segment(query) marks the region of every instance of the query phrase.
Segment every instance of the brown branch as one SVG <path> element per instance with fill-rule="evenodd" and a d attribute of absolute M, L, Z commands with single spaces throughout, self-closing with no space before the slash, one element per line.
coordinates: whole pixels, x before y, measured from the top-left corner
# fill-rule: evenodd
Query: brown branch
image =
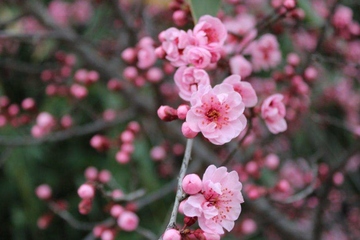
<path fill-rule="evenodd" d="M 67 211 L 59 208 L 57 204 L 51 201 L 48 205 L 51 210 L 52 211 L 57 215 L 67 222 L 69 225 L 76 229 L 87 231 L 91 231 L 96 225 L 100 224 L 104 225 L 109 226 L 114 224 L 114 219 L 110 218 L 102 222 L 95 222 L 97 223 L 89 222 L 84 222 L 80 221 L 75 218 Z"/>
<path fill-rule="evenodd" d="M 292 221 L 279 212 L 275 207 L 271 206 L 267 200 L 263 198 L 256 200 L 251 200 L 244 196 L 245 202 L 245 207 L 247 207 L 255 214 L 259 216 L 264 220 L 266 224 L 270 224 L 280 233 L 281 233 L 284 239 L 299 240 L 310 240 L 310 234 L 302 229 L 296 226 L 293 221 Z"/>
<path fill-rule="evenodd" d="M 319 197 L 319 202 L 314 214 L 314 220 L 312 232 L 312 240 L 322 239 L 321 238 L 323 226 L 322 218 L 324 214 L 327 204 L 328 199 L 327 197 L 330 191 L 333 186 L 333 177 L 335 173 L 343 171 L 350 158 L 355 154 L 360 152 L 360 141 L 358 141 L 345 153 L 343 155 L 337 163 L 332 167 L 330 172 L 326 179 L 322 185 L 324 187 L 320 190 Z"/>
<path fill-rule="evenodd" d="M 0 136 L 0 145 L 9 146 L 25 146 L 36 145 L 44 143 L 49 143 L 62 141 L 76 137 L 78 137 L 94 133 L 114 126 L 121 123 L 128 121 L 134 117 L 134 113 L 127 111 L 121 114 L 123 115 L 110 122 L 102 120 L 103 119 L 81 126 L 75 127 L 61 131 L 52 133 L 42 138 L 34 138 L 31 136 L 12 137 L 6 136 Z"/>

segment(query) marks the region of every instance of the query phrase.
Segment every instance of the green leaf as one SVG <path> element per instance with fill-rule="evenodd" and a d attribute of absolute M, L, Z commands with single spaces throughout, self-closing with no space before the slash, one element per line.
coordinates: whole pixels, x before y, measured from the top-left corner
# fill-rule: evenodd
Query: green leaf
<path fill-rule="evenodd" d="M 221 1 L 219 0 L 189 0 L 189 3 L 194 21 L 196 23 L 199 19 L 201 16 L 206 15 L 216 16 L 220 7 Z"/>
<path fill-rule="evenodd" d="M 314 10 L 311 4 L 308 0 L 303 0 L 305 1 L 298 1 L 298 6 L 305 11 L 305 21 L 306 21 L 313 27 L 321 27 L 324 23 L 324 19 L 315 11 Z"/>

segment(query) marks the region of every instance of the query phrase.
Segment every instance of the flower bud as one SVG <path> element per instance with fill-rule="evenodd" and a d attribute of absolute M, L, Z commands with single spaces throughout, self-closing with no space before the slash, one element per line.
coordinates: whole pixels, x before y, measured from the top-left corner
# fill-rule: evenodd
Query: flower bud
<path fill-rule="evenodd" d="M 197 174 L 189 174 L 185 176 L 182 182 L 182 187 L 185 193 L 190 194 L 195 194 L 201 191 L 202 187 L 202 182 L 200 178 Z"/>
<path fill-rule="evenodd" d="M 138 216 L 134 213 L 129 211 L 125 211 L 119 217 L 117 222 L 119 227 L 126 231 L 134 231 L 138 226 L 139 220 Z"/>
<path fill-rule="evenodd" d="M 156 146 L 151 149 L 150 154 L 151 158 L 155 161 L 161 161 L 165 159 L 166 155 L 166 151 L 164 147 L 162 146 Z"/>
<path fill-rule="evenodd" d="M 89 167 L 85 170 L 84 174 L 86 179 L 90 181 L 95 181 L 97 178 L 98 174 L 98 170 L 94 167 Z"/>
<path fill-rule="evenodd" d="M 52 190 L 50 186 L 46 184 L 41 184 L 43 185 L 39 185 L 36 189 L 36 191 L 35 191 L 38 198 L 43 200 L 47 200 L 51 198 L 52 194 Z"/>
<path fill-rule="evenodd" d="M 181 105 L 177 108 L 177 112 L 178 118 L 182 120 L 186 119 L 187 112 L 189 111 L 190 107 L 191 106 L 183 104 Z"/>
<path fill-rule="evenodd" d="M 160 119 L 164 121 L 172 121 L 178 119 L 177 112 L 177 110 L 171 107 L 167 106 L 160 106 L 158 110 L 157 109 L 157 113 Z"/>
<path fill-rule="evenodd" d="M 182 130 L 181 128 L 183 135 L 187 138 L 194 138 L 198 133 L 199 132 L 195 132 L 190 129 L 187 122 L 184 122 L 182 125 Z"/>
<path fill-rule="evenodd" d="M 101 170 L 98 176 L 99 181 L 102 183 L 108 183 L 111 179 L 112 175 L 111 175 L 110 171 L 106 170 L 102 170 L 102 172 Z"/>
<path fill-rule="evenodd" d="M 165 240 L 181 240 L 181 236 L 179 231 L 175 229 L 167 229 L 163 235 L 162 239 Z"/>
<path fill-rule="evenodd" d="M 90 199 L 81 199 L 83 200 L 79 203 L 78 208 L 80 213 L 84 215 L 88 214 L 89 213 L 90 213 L 92 206 L 92 200 Z"/>
<path fill-rule="evenodd" d="M 93 186 L 89 184 L 85 183 L 86 184 L 82 184 L 79 188 L 77 192 L 80 198 L 85 199 L 92 199 L 95 195 L 95 190 Z"/>
<path fill-rule="evenodd" d="M 112 206 L 110 210 L 110 212 L 111 216 L 115 218 L 119 218 L 120 215 L 125 211 L 124 207 L 120 206 L 122 205 L 116 204 Z"/>

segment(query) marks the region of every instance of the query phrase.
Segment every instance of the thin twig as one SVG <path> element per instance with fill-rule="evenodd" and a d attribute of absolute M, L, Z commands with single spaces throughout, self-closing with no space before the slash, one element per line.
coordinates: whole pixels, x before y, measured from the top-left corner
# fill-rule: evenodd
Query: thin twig
<path fill-rule="evenodd" d="M 293 203 L 295 202 L 303 199 L 310 195 L 312 192 L 313 194 L 318 178 L 317 179 L 318 173 L 318 163 L 317 165 L 318 160 L 322 157 L 323 153 L 321 152 L 319 152 L 312 156 L 310 162 L 312 162 L 312 177 L 313 175 L 312 182 L 308 186 L 299 192 L 283 200 L 276 199 L 275 201 L 279 203 L 288 204 Z"/>
<path fill-rule="evenodd" d="M 71 226 L 76 229 L 87 231 L 91 231 L 96 225 L 100 224 L 109 226 L 114 224 L 114 220 L 111 218 L 108 219 L 100 223 L 98 222 L 94 223 L 86 222 L 82 222 L 76 219 L 67 211 L 59 208 L 57 204 L 54 202 L 50 202 L 48 205 L 51 210 L 60 217 L 64 220 Z"/>
<path fill-rule="evenodd" d="M 66 140 L 75 137 L 83 136 L 89 134 L 94 133 L 127 121 L 133 118 L 134 114 L 132 111 L 126 111 L 121 114 L 121 116 L 112 121 L 105 121 L 101 119 L 85 125 L 81 126 L 75 127 L 61 131 L 52 133 L 42 138 L 34 138 L 31 136 L 14 137 L 6 136 L 0 136 L 0 145 L 9 146 L 23 146 L 36 145 L 44 143 L 57 142 Z"/>
<path fill-rule="evenodd" d="M 177 190 L 177 191 L 173 208 L 169 222 L 167 228 L 174 228 L 176 225 L 176 220 L 179 206 L 180 202 L 184 197 L 184 193 L 182 187 L 182 181 L 185 175 L 191 158 L 191 154 L 193 142 L 193 139 L 188 139 L 187 142 L 184 156 L 179 175 L 178 179 Z M 160 240 L 163 238 L 161 237 L 160 236 Z"/>

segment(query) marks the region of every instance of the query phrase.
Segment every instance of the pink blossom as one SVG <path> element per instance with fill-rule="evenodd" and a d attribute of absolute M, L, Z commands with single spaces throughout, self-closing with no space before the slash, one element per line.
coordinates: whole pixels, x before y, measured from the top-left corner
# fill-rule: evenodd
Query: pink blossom
<path fill-rule="evenodd" d="M 181 240 L 181 236 L 179 231 L 175 229 L 167 229 L 163 235 L 162 238 L 164 240 Z"/>
<path fill-rule="evenodd" d="M 241 207 L 240 203 L 244 201 L 241 193 L 242 185 L 239 181 L 238 175 L 235 171 L 227 172 L 227 167 L 216 168 L 213 164 L 206 169 L 202 181 L 203 184 L 202 191 L 195 195 L 191 195 L 184 204 L 183 210 L 185 215 L 189 217 L 198 217 L 198 222 L 200 227 L 204 232 L 208 233 L 223 234 L 224 232 L 223 227 L 228 231 L 232 230 L 234 226 L 234 222 L 239 216 L 241 211 Z"/>
<path fill-rule="evenodd" d="M 60 123 L 63 128 L 70 128 L 73 124 L 73 120 L 71 116 L 69 115 L 65 115 L 60 119 Z"/>
<path fill-rule="evenodd" d="M 210 84 L 210 80 L 208 75 L 207 72 L 202 69 L 200 69 L 193 67 L 187 67 L 183 66 L 183 67 L 178 68 L 174 76 L 174 80 L 176 84 L 179 89 L 180 90 L 179 95 L 182 99 L 186 101 L 190 101 L 191 96 L 193 92 L 197 91 L 197 89 L 201 86 L 211 85 Z"/>
<path fill-rule="evenodd" d="M 250 50 L 252 58 L 253 67 L 254 71 L 267 70 L 276 66 L 281 62 L 281 53 L 279 49 L 279 45 L 277 40 L 275 36 L 271 34 L 265 34 L 258 40 L 252 44 Z"/>
<path fill-rule="evenodd" d="M 84 183 L 86 184 L 83 184 L 79 187 L 77 192 L 80 198 L 85 199 L 92 199 L 95 195 L 95 191 L 94 186 L 93 186 L 90 184 Z"/>
<path fill-rule="evenodd" d="M 241 225 L 241 229 L 244 234 L 248 235 L 253 233 L 257 230 L 257 226 L 256 222 L 252 219 L 250 218 L 246 218 L 248 219 L 244 219 Z"/>
<path fill-rule="evenodd" d="M 185 48 L 189 45 L 189 36 L 185 31 L 176 29 L 177 28 L 170 28 L 160 33 L 159 38 L 162 43 L 162 47 L 166 54 L 166 59 L 170 61 L 172 65 L 177 67 L 182 66 L 186 64 L 183 60 L 182 57 L 182 53 Z"/>
<path fill-rule="evenodd" d="M 116 161 L 121 164 L 125 164 L 128 163 L 131 159 L 130 154 L 126 152 L 120 150 L 120 151 L 117 152 L 115 156 Z"/>
<path fill-rule="evenodd" d="M 42 112 L 37 116 L 36 121 L 37 125 L 42 128 L 50 128 L 55 125 L 55 120 L 53 116 L 50 113 L 46 112 Z"/>
<path fill-rule="evenodd" d="M 164 71 L 157 67 L 153 67 L 149 69 L 146 74 L 146 77 L 149 82 L 154 83 L 160 82 L 161 80 L 164 76 Z"/>
<path fill-rule="evenodd" d="M 156 161 L 161 161 L 165 159 L 167 154 L 165 147 L 161 146 L 154 146 L 150 151 L 150 155 L 153 160 Z"/>
<path fill-rule="evenodd" d="M 200 89 L 191 96 L 191 107 L 187 114 L 186 121 L 190 129 L 194 132 L 200 132 L 211 142 L 217 145 L 221 145 L 230 141 L 238 136 L 245 127 L 247 122 L 243 113 L 245 108 L 241 95 L 235 91 L 231 85 L 227 83 L 223 83 L 211 88 L 211 86 L 206 86 Z"/>
<path fill-rule="evenodd" d="M 91 167 L 86 168 L 85 172 L 84 173 L 86 179 L 91 181 L 95 181 L 97 178 L 98 174 L 98 170 L 94 167 L 91 166 Z"/>
<path fill-rule="evenodd" d="M 90 1 L 84 0 L 77 0 L 72 4 L 71 8 L 70 8 L 73 19 L 77 22 L 81 24 L 84 24 L 92 17 L 93 13 L 93 9 L 91 4 Z"/>
<path fill-rule="evenodd" d="M 197 68 L 205 68 L 209 66 L 211 61 L 212 57 L 211 53 L 206 49 L 201 47 L 193 46 L 189 46 L 185 48 L 183 58 L 185 62 Z"/>
<path fill-rule="evenodd" d="M 155 49 L 153 45 L 154 43 L 154 41 L 149 37 L 144 37 L 144 38 L 140 40 L 138 45 L 137 60 L 138 60 L 137 65 L 140 69 L 146 69 L 150 67 L 155 63 L 157 58 L 155 53 Z"/>
<path fill-rule="evenodd" d="M 33 110 L 35 108 L 36 104 L 34 99 L 32 98 L 26 98 L 22 101 L 21 105 L 24 110 Z"/>
<path fill-rule="evenodd" d="M 36 119 L 36 125 L 33 126 L 31 130 L 31 132 L 32 136 L 36 138 L 40 138 L 51 132 L 55 125 L 56 124 L 55 119 L 50 113 L 44 112 L 40 112 Z"/>
<path fill-rule="evenodd" d="M 52 16 L 56 23 L 60 25 L 61 26 L 67 26 L 68 24 L 70 11 L 69 10 L 69 4 L 60 0 L 55 0 L 51 2 L 48 7 L 49 14 Z"/>
<path fill-rule="evenodd" d="M 157 111 L 158 116 L 161 120 L 166 121 L 172 121 L 178 119 L 177 112 L 177 110 L 169 106 L 160 106 Z"/>
<path fill-rule="evenodd" d="M 191 106 L 183 104 L 181 105 L 177 108 L 177 114 L 179 119 L 184 120 L 186 119 L 187 112 L 189 111 L 190 107 Z"/>
<path fill-rule="evenodd" d="M 244 13 L 240 14 L 238 14 L 235 18 L 231 19 L 228 19 L 224 21 L 224 24 L 226 28 L 230 33 L 234 33 L 240 35 L 240 36 L 244 36 L 250 32 L 254 28 L 256 24 L 256 20 L 254 16 L 250 14 Z"/>
<path fill-rule="evenodd" d="M 227 31 L 224 24 L 217 18 L 209 15 L 205 15 L 200 18 L 198 22 L 195 26 L 193 31 L 194 35 L 197 39 L 199 41 L 200 45 L 209 45 L 216 44 L 223 45 L 227 37 Z"/>
<path fill-rule="evenodd" d="M 107 183 L 111 180 L 112 176 L 110 172 L 111 171 L 106 170 L 102 170 L 102 172 L 101 170 L 98 176 L 99 180 L 99 181 L 103 183 Z"/>
<path fill-rule="evenodd" d="M 117 218 L 125 211 L 124 207 L 120 206 L 122 205 L 116 204 L 112 206 L 110 210 L 110 215 L 116 218 Z"/>
<path fill-rule="evenodd" d="M 282 94 L 274 94 L 265 99 L 261 107 L 261 115 L 265 122 L 270 132 L 274 134 L 285 131 L 287 128 L 287 124 L 284 118 L 286 114 L 286 109 L 284 103 L 282 102 L 283 96 Z"/>
<path fill-rule="evenodd" d="M 88 91 L 86 87 L 83 86 L 78 84 L 73 84 L 72 86 L 71 84 L 70 90 L 71 96 L 72 94 L 75 98 L 79 99 L 82 99 L 86 97 L 88 95 Z"/>
<path fill-rule="evenodd" d="M 352 21 L 353 16 L 353 12 L 352 9 L 343 5 L 341 5 L 337 7 L 334 14 L 332 18 L 332 24 L 337 28 L 344 28 L 348 26 L 349 26 Z"/>
<path fill-rule="evenodd" d="M 187 22 L 187 12 L 183 10 L 176 10 L 173 14 L 172 18 L 174 22 L 177 26 L 184 26 Z"/>
<path fill-rule="evenodd" d="M 243 78 L 250 76 L 252 72 L 252 67 L 251 63 L 242 56 L 241 55 L 237 55 L 229 59 L 230 69 L 232 74 L 236 74 L 241 76 Z"/>
<path fill-rule="evenodd" d="M 275 154 L 271 153 L 269 154 L 265 157 L 265 161 L 264 163 L 266 167 L 272 170 L 274 170 L 279 166 L 280 160 L 278 156 Z"/>
<path fill-rule="evenodd" d="M 52 194 L 52 190 L 50 186 L 46 184 L 41 184 L 43 185 L 39 185 L 36 189 L 35 192 L 38 198 L 43 200 L 47 200 L 51 198 Z"/>
<path fill-rule="evenodd" d="M 182 187 L 185 193 L 190 194 L 196 194 L 201 191 L 202 187 L 202 182 L 200 178 L 197 174 L 187 174 L 182 181 Z"/>
<path fill-rule="evenodd" d="M 254 107 L 257 103 L 258 99 L 255 91 L 249 82 L 241 81 L 241 77 L 238 75 L 232 75 L 224 79 L 223 83 L 227 83 L 233 86 L 234 90 L 240 94 L 245 105 L 245 107 Z"/>
<path fill-rule="evenodd" d="M 138 226 L 139 220 L 138 216 L 134 213 L 129 211 L 123 211 L 117 221 L 119 227 L 126 231 L 134 231 Z"/>
<path fill-rule="evenodd" d="M 194 131 L 189 127 L 189 123 L 185 121 L 182 125 L 181 132 L 182 130 L 183 135 L 187 138 L 195 138 L 197 136 L 198 132 Z"/>

